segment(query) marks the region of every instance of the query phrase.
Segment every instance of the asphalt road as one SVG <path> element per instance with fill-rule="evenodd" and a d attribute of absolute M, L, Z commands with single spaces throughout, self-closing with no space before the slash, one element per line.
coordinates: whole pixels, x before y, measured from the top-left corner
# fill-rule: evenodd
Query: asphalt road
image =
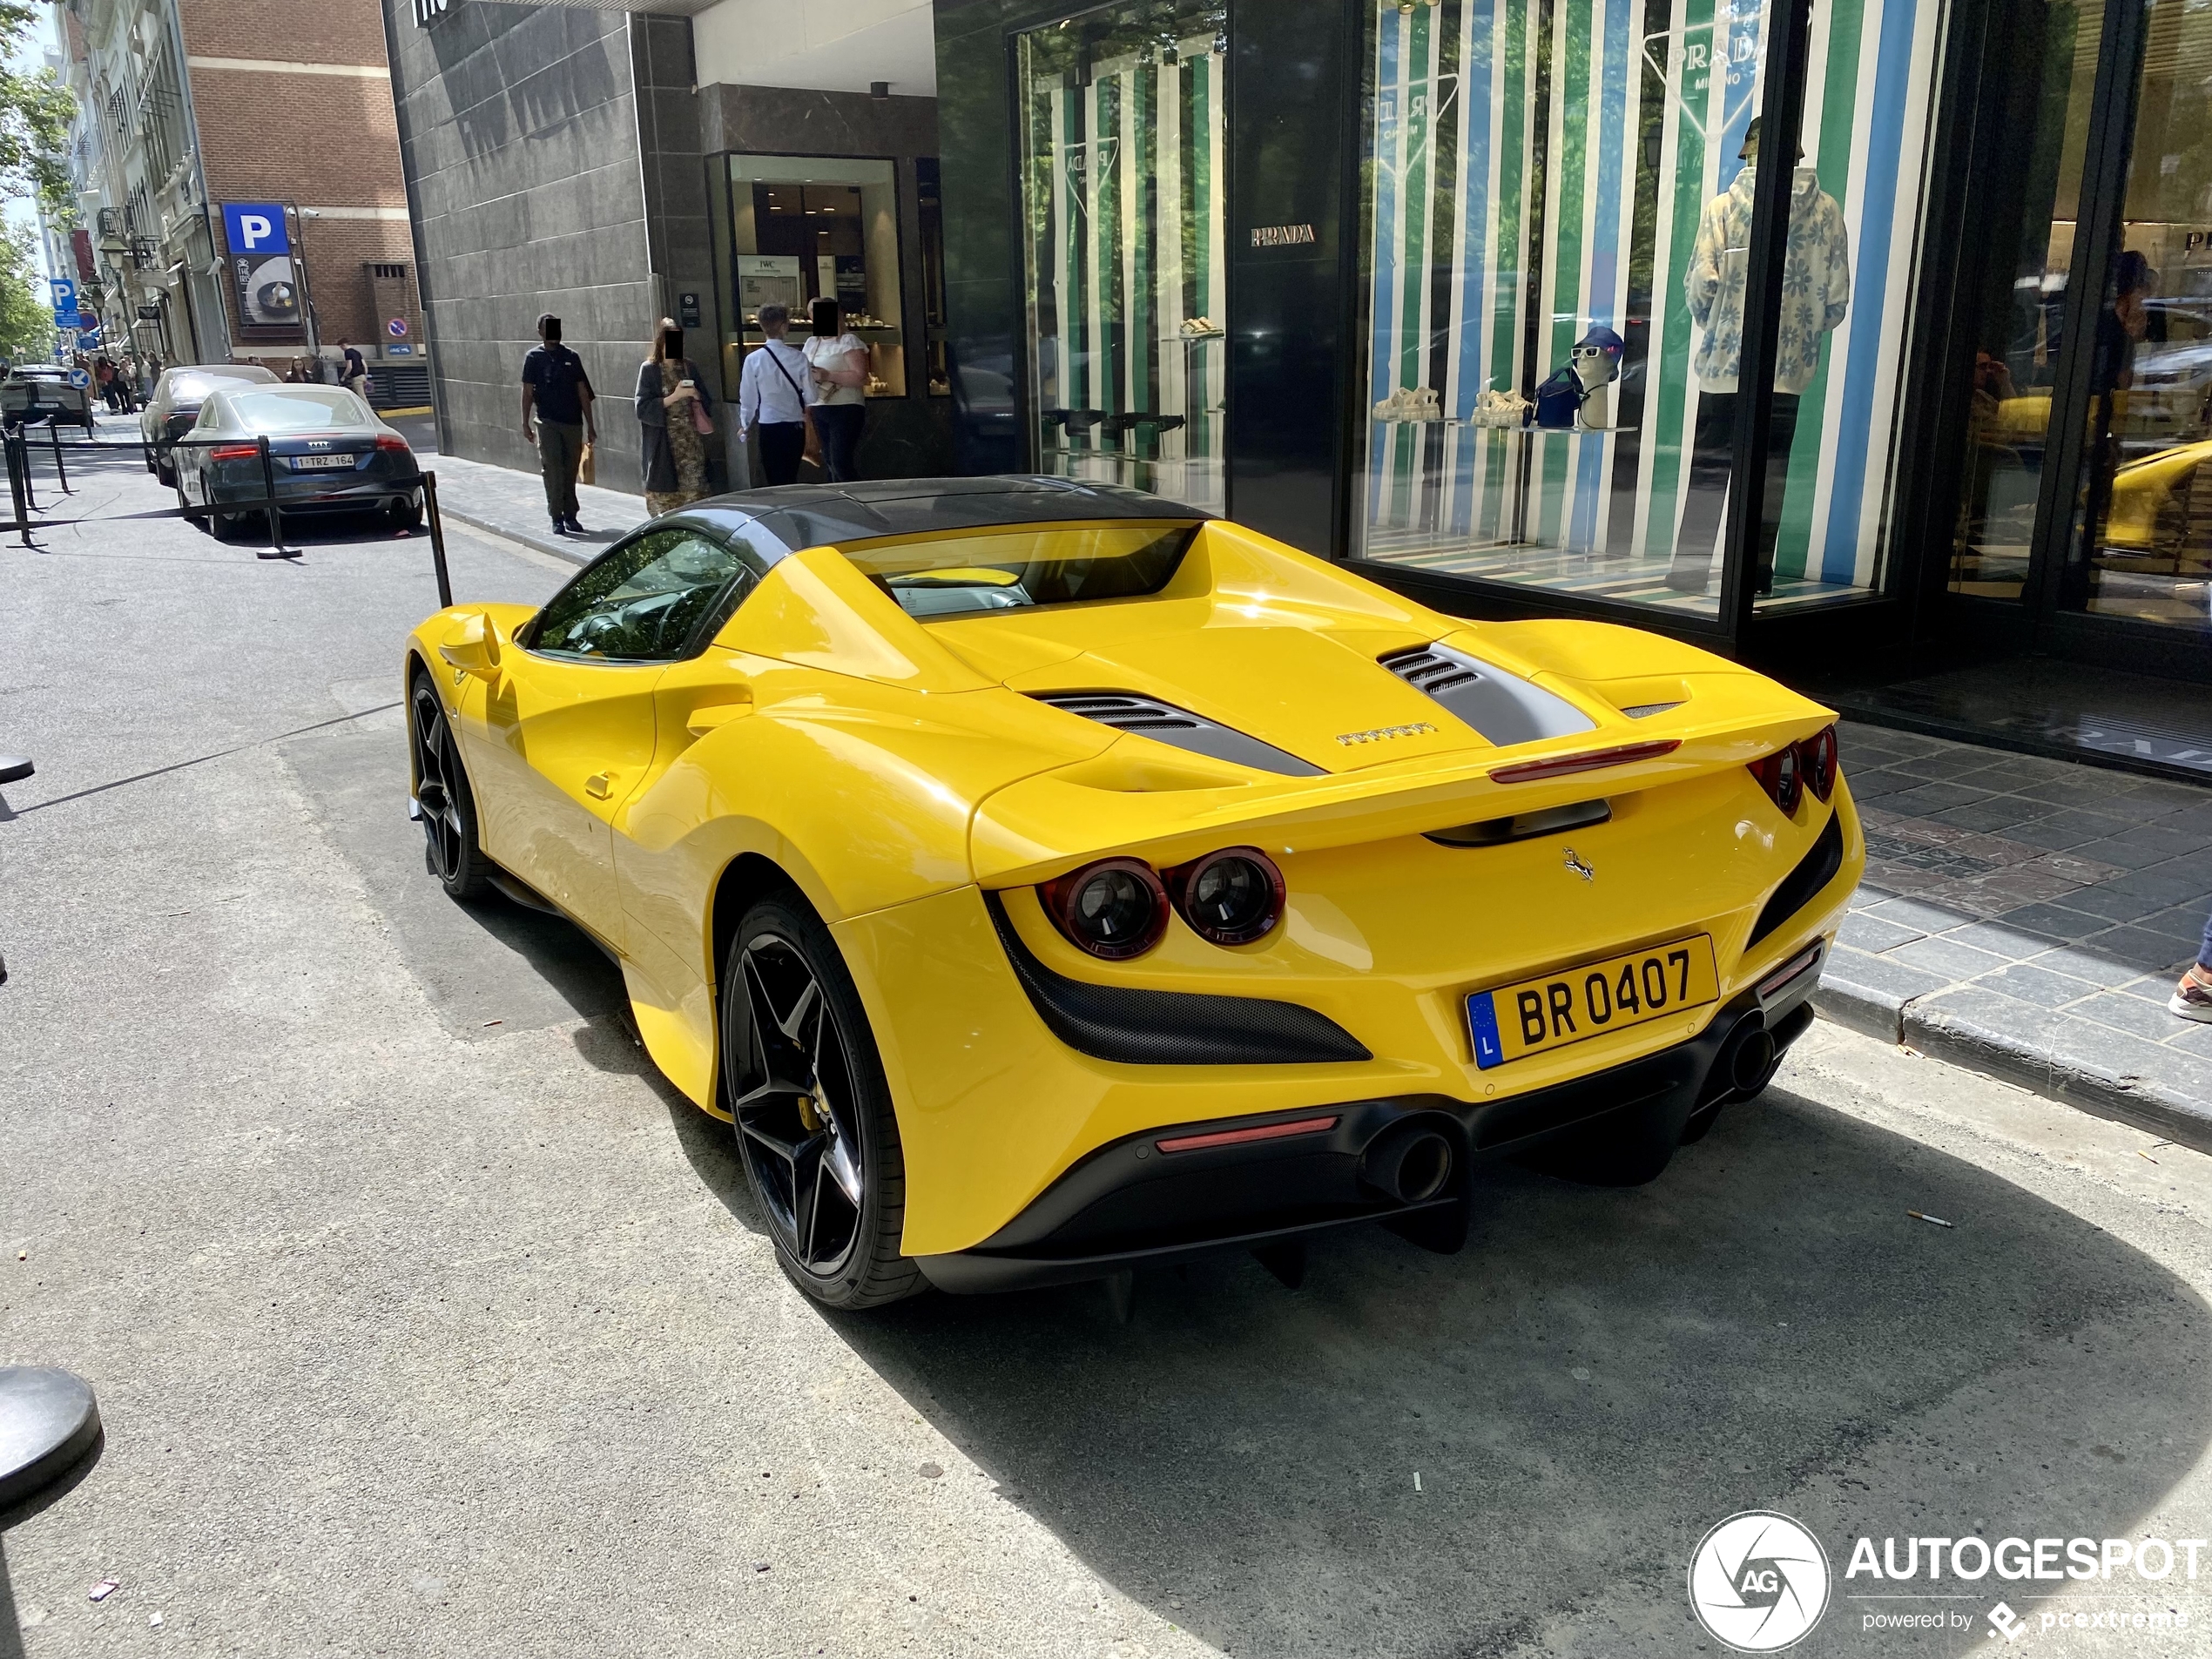
<path fill-rule="evenodd" d="M 2067 1583 L 1953 1586 L 1971 1629 L 1868 1635 L 1870 1580 L 1840 1577 L 1856 1535 L 2210 1536 L 2212 1160 L 1846 1034 L 1819 1028 L 1760 1107 L 1735 1110 L 1650 1189 L 1591 1191 L 1509 1169 L 1483 1178 L 1471 1247 L 1444 1259 L 1373 1231 L 1325 1243 L 1297 1294 L 1241 1258 L 1145 1278 L 1127 1327 L 1094 1287 L 968 1301 L 932 1295 L 863 1318 L 825 1317 L 780 1278 L 725 1134 L 656 1076 L 624 1026 L 617 977 L 566 926 L 498 903 L 463 910 L 433 889 L 407 819 L 396 648 L 433 599 L 426 543 L 354 525 L 307 533 L 301 558 L 272 563 L 180 523 L 131 452 L 80 461 L 71 525 L 0 550 L 0 743 L 39 762 L 0 807 L 0 1361 L 64 1363 L 97 1385 L 109 1429 L 103 1456 L 73 1487 L 0 1532 L 0 1655 L 1663 1655 L 1721 1651 L 1690 1620 L 1683 1574 L 1701 1534 L 1738 1509 L 1784 1510 L 1827 1543 L 1838 1599 L 1799 1653 L 1992 1653 L 1983 1615 L 2000 1594 L 2033 1616 Z M 531 599 L 557 586 L 565 567 L 456 526 L 448 538 L 462 597 Z M 2202 1654 L 2203 1635 L 2033 1630 L 2022 1650 Z M 2212 1601 L 2178 1575 L 2160 1585 L 2093 1585 L 2089 1604 L 2212 1616 Z"/>

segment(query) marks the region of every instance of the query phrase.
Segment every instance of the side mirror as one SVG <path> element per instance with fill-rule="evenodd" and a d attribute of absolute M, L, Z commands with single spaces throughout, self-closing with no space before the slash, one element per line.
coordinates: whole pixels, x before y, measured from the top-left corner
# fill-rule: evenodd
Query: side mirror
<path fill-rule="evenodd" d="M 498 633 L 487 615 L 479 611 L 462 620 L 438 646 L 439 654 L 451 667 L 488 680 L 496 675 L 500 662 L 501 646 Z"/>

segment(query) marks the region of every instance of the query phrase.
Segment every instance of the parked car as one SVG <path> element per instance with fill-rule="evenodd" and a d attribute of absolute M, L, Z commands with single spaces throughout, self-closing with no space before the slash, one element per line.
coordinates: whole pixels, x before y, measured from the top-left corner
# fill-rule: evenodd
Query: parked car
<path fill-rule="evenodd" d="M 92 429 L 91 400 L 88 388 L 71 383 L 68 369 L 43 365 L 26 365 L 12 370 L 0 385 L 0 420 L 11 428 L 25 422 L 49 420 L 83 426 L 89 434 Z"/>
<path fill-rule="evenodd" d="M 280 384 L 277 375 L 259 365 L 197 365 L 165 369 L 141 414 L 142 435 L 147 446 L 146 465 L 164 483 L 176 482 L 168 446 L 193 426 L 209 394 L 219 385 L 242 383 Z"/>
<path fill-rule="evenodd" d="M 382 422 L 359 396 L 341 388 L 302 384 L 219 383 L 208 394 L 191 429 L 175 441 L 170 452 L 179 506 L 187 517 L 207 520 L 217 536 L 226 535 L 246 518 L 260 516 L 268 491 L 258 440 L 267 436 L 276 496 L 284 513 L 382 511 L 395 529 L 412 529 L 422 523 L 421 475 L 405 436 Z"/>
<path fill-rule="evenodd" d="M 1465 1240 L 1470 1166 L 1507 1157 L 1606 1185 L 1650 1181 L 1726 1107 L 1757 1096 L 1813 1016 L 1809 1000 L 1866 856 L 1828 710 L 1742 667 L 1669 639 L 1587 620 L 1474 623 L 1443 615 L 1231 522 L 1136 490 L 1054 477 L 968 477 L 765 489 L 702 501 L 624 536 L 543 605 L 464 604 L 430 617 L 405 645 L 414 795 L 429 870 L 457 900 L 492 889 L 564 913 L 620 960 L 638 1035 L 676 1088 L 727 1122 L 782 1265 L 809 1296 L 860 1308 L 931 1285 L 966 1292 L 1093 1278 L 1215 1251 L 1251 1249 L 1288 1274 L 1308 1232 L 1374 1220 L 1439 1251 Z"/>

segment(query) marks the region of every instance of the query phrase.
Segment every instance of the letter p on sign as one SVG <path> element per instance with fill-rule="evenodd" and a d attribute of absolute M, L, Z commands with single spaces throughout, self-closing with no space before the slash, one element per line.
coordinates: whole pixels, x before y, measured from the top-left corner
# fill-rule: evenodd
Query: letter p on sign
<path fill-rule="evenodd" d="M 260 244 L 269 239 L 273 228 L 271 221 L 264 216 L 254 214 L 243 214 L 239 220 L 245 252 L 257 251 Z"/>

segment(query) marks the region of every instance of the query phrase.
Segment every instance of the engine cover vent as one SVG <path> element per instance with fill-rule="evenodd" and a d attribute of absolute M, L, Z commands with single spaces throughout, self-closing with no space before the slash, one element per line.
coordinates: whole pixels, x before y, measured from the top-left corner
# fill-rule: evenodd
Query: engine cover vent
<path fill-rule="evenodd" d="M 1264 742 L 1162 701 L 1137 694 L 1120 692 L 1043 693 L 1036 700 L 1122 732 L 1134 732 L 1189 752 L 1281 776 L 1321 776 L 1324 770 Z"/>
<path fill-rule="evenodd" d="M 1433 644 L 1390 653 L 1379 659 L 1380 664 L 1428 696 L 1495 745 L 1503 747 L 1595 730 L 1595 723 L 1563 698 L 1529 682 L 1443 646 Z"/>

